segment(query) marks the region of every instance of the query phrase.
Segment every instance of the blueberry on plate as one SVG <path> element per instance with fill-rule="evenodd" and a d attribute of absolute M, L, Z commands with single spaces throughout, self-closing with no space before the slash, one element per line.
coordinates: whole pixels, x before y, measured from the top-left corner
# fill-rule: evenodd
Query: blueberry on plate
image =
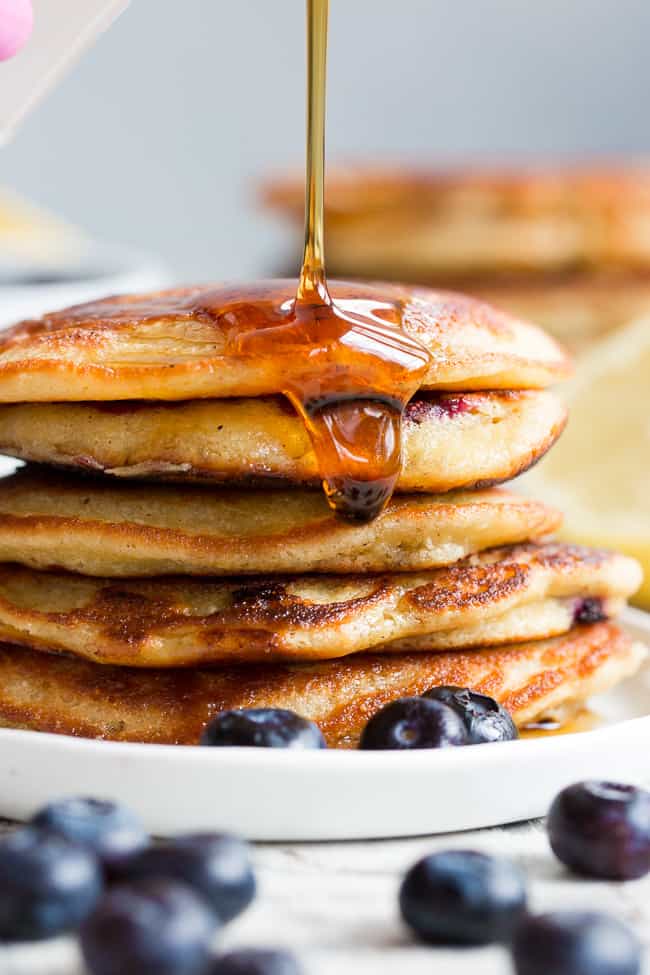
<path fill-rule="evenodd" d="M 192 888 L 217 915 L 221 923 L 226 923 L 242 913 L 254 899 L 256 887 L 255 878 L 250 858 L 250 848 L 244 840 L 230 834 L 190 834 L 177 837 L 158 846 L 148 848 L 125 862 L 120 873 L 121 880 L 138 881 L 147 878 L 164 878 L 181 882 Z"/>
<path fill-rule="evenodd" d="M 452 850 L 429 855 L 418 862 L 408 871 L 402 884 L 399 897 L 400 909 L 404 921 L 422 940 L 436 944 L 467 944 L 476 945 L 508 941 L 526 909 L 526 889 L 524 874 L 509 860 L 485 855 L 474 851 Z"/>
<path fill-rule="evenodd" d="M 303 970 L 294 955 L 286 951 L 265 949 L 242 949 L 219 956 L 210 970 L 210 975 L 303 975 Z"/>
<path fill-rule="evenodd" d="M 639 942 L 631 930 L 614 918 L 602 913 L 572 911 L 525 917 L 516 931 L 512 947 L 515 975 L 639 975 L 641 968 L 641 952 Z"/>
<path fill-rule="evenodd" d="M 464 720 L 470 744 L 474 744 L 512 740 L 519 738 L 517 729 L 511 716 L 498 702 L 489 696 L 477 693 L 467 688 L 452 686 L 433 687 L 422 696 L 428 699 L 438 700 L 450 707 Z"/>
<path fill-rule="evenodd" d="M 84 918 L 92 912 L 101 894 L 103 885 L 100 865 L 92 853 L 58 836 L 33 827 L 25 827 L 7 835 L 0 840 L 0 941 L 26 941 L 46 939 L 77 928 Z"/>
<path fill-rule="evenodd" d="M 412 697 L 399 699 L 385 706 L 370 719 L 361 735 L 359 747 L 365 750 L 423 749 L 467 745 L 468 737 L 464 723 L 454 710 L 441 702 L 420 697 Z"/>
<path fill-rule="evenodd" d="M 125 858 L 145 848 L 149 843 L 149 837 L 140 819 L 128 809 L 110 801 L 79 797 L 72 797 L 50 803 L 38 812 L 32 820 L 34 825 L 51 831 L 94 852 L 101 861 L 109 870 Z"/>
<path fill-rule="evenodd" d="M 152 880 L 135 885 L 114 886 L 103 898 L 94 912 L 80 928 L 80 945 L 83 958 L 90 975 L 204 975 L 210 962 L 212 941 L 218 926 L 215 916 L 195 893 L 184 885 L 173 882 Z"/>
<path fill-rule="evenodd" d="M 547 825 L 550 844 L 557 858 L 574 872 L 605 879 L 622 880 L 642 877 L 650 871 L 650 792 L 633 786 L 606 782 L 588 781 L 566 787 L 555 799 L 548 814 Z"/>
<path fill-rule="evenodd" d="M 303 718 L 289 710 L 274 708 L 259 708 L 221 711 L 206 726 L 201 737 L 200 744 L 213 747 L 246 746 L 274 748 L 316 749 L 326 748 L 324 737 L 315 723 Z"/>

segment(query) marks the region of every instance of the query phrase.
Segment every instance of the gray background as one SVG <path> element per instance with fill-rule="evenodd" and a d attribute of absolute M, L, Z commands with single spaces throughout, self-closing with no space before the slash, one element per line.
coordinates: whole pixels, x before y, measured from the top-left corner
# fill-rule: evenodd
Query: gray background
<path fill-rule="evenodd" d="M 132 0 L 132 6 L 25 124 L 14 143 L 0 151 L 0 180 L 55 208 L 100 238 L 143 246 L 169 259 L 177 276 L 196 279 L 241 277 L 279 266 L 287 241 L 279 225 L 255 209 L 255 184 L 263 174 L 291 164 L 303 165 L 304 3 L 297 0 Z M 650 119 L 648 115 L 650 3 L 639 0 L 332 0 L 328 142 L 330 158 L 466 158 L 641 153 L 650 149 Z"/>

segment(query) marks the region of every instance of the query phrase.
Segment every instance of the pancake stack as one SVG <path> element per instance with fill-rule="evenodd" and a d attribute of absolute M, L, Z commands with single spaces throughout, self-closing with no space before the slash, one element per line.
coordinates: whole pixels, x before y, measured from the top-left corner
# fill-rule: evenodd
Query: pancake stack
<path fill-rule="evenodd" d="M 576 352 L 612 330 L 650 312 L 650 168 L 649 164 L 601 163 L 471 167 L 448 169 L 406 166 L 354 166 L 332 170 L 327 185 L 327 223 L 328 259 L 333 272 L 348 277 L 373 279 L 383 277 L 466 291 L 543 325 Z M 265 203 L 292 221 L 298 239 L 302 240 L 303 175 L 299 178 L 283 178 L 269 182 L 264 192 Z"/>
<path fill-rule="evenodd" d="M 224 707 L 284 706 L 318 722 L 332 746 L 353 744 L 369 717 L 388 701 L 442 684 L 459 684 L 490 694 L 510 709 L 519 726 L 548 717 L 565 718 L 590 695 L 606 689 L 637 670 L 646 652 L 612 622 L 641 581 L 638 563 L 622 555 L 549 541 L 562 520 L 556 510 L 498 487 L 536 462 L 560 435 L 566 419 L 564 406 L 547 387 L 567 374 L 567 360 L 555 342 L 536 328 L 460 295 L 387 285 L 345 285 L 346 293 L 401 302 L 405 329 L 432 352 L 432 365 L 403 419 L 403 469 L 396 493 L 380 516 L 368 524 L 343 521 L 326 504 L 308 434 L 288 403 L 270 384 L 263 363 L 230 350 L 218 315 L 219 290 L 195 289 L 107 299 L 15 325 L 0 340 L 0 451 L 29 463 L 0 482 L 0 658 L 0 722 L 6 726 L 132 741 L 195 744 L 208 719 Z"/>

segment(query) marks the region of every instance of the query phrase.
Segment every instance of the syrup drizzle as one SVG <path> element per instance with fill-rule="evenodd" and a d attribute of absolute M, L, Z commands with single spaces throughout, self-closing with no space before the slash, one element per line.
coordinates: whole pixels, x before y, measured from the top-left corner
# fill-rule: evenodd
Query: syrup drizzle
<path fill-rule="evenodd" d="M 278 310 L 267 309 L 267 323 L 258 320 L 256 331 L 243 331 L 241 319 L 236 344 L 238 353 L 280 355 L 291 349 L 295 361 L 291 376 L 282 388 L 305 423 L 316 455 L 325 493 L 331 507 L 345 518 L 367 521 L 377 516 L 391 497 L 401 470 L 401 427 L 404 408 L 419 387 L 431 359 L 428 350 L 403 330 L 401 305 L 376 302 L 372 308 L 342 297 L 333 300 L 326 281 L 324 241 L 324 194 L 326 65 L 329 0 L 307 0 L 307 148 L 304 256 L 295 300 L 281 306 L 282 325 L 276 320 Z M 305 367 L 296 373 L 295 360 L 299 355 Z M 239 317 L 230 309 L 230 319 Z"/>

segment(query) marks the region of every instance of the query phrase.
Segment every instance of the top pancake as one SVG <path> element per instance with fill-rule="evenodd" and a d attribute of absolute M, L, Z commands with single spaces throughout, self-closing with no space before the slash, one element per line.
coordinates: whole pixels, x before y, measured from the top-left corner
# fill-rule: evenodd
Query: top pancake
<path fill-rule="evenodd" d="M 242 289 L 203 286 L 141 295 L 120 296 L 81 305 L 15 325 L 0 336 L 0 402 L 33 402 L 144 399 L 170 400 L 278 394 L 283 372 L 277 362 L 236 351 L 227 343 L 228 324 L 214 312 L 229 300 L 241 300 Z M 541 330 L 470 298 L 456 294 L 384 284 L 330 283 L 332 296 L 342 295 L 351 300 L 396 302 L 401 306 L 404 331 L 421 341 L 432 353 L 432 362 L 422 384 L 423 389 L 457 390 L 542 388 L 567 374 L 569 362 L 561 348 Z M 296 281 L 274 281 L 264 292 L 280 303 L 295 295 Z"/>
<path fill-rule="evenodd" d="M 426 274 L 434 271 L 442 274 L 539 270 L 550 271 L 592 266 L 647 267 L 650 262 L 650 165 L 578 165 L 561 166 L 486 167 L 443 170 L 402 166 L 358 166 L 331 171 L 327 186 L 328 259 L 336 273 L 365 276 L 390 275 L 402 280 L 428 280 Z M 303 181 L 292 177 L 271 182 L 264 192 L 266 204 L 302 221 Z"/>

